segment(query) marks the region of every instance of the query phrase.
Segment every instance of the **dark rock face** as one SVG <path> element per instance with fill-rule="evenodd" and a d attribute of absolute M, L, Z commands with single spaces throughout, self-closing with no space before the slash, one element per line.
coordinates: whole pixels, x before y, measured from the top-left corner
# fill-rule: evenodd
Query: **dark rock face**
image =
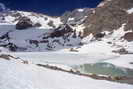
<path fill-rule="evenodd" d="M 54 21 L 50 21 L 49 20 L 48 25 L 54 28 L 56 28 L 56 27 L 53 22 Z"/>
<path fill-rule="evenodd" d="M 39 23 L 37 23 L 33 25 L 35 26 L 33 27 L 39 27 L 43 26 Z"/>
<path fill-rule="evenodd" d="M 125 34 L 123 38 L 128 41 L 133 41 L 133 32 L 129 32 Z"/>
<path fill-rule="evenodd" d="M 101 38 L 105 36 L 105 33 L 97 33 L 97 34 L 93 36 L 97 39 Z"/>
<path fill-rule="evenodd" d="M 26 17 L 22 17 L 16 25 L 16 29 L 20 30 L 29 28 L 33 26 L 32 24 L 33 24 L 31 20 L 30 19 Z"/>
<path fill-rule="evenodd" d="M 131 14 L 129 14 L 127 20 L 128 18 L 127 23 L 127 25 L 125 27 L 126 32 L 128 30 L 133 30 L 133 13 Z"/>
<path fill-rule="evenodd" d="M 124 48 L 122 48 L 118 50 L 114 50 L 111 52 L 122 54 L 129 54 L 129 52 Z"/>
<path fill-rule="evenodd" d="M 56 29 L 55 30 L 54 32 L 50 34 L 50 36 L 51 38 L 64 36 L 65 34 L 73 32 L 73 29 L 68 25 L 64 25 L 66 26 L 62 26 Z"/>
<path fill-rule="evenodd" d="M 133 15 L 129 15 L 127 12 L 127 10 L 132 8 L 133 6 L 133 0 L 111 0 L 109 1 L 105 0 L 101 3 L 104 3 L 104 5 L 100 7 L 95 8 L 95 12 L 89 15 L 85 22 L 86 29 L 85 27 L 84 32 L 84 36 L 86 36 L 90 34 L 91 33 L 96 34 L 103 31 L 114 31 L 112 30 L 117 29 L 122 26 L 122 23 L 123 25 L 125 23 L 129 25 L 125 28 L 128 28 L 125 30 L 129 30 L 133 29 L 133 25 L 130 24 L 133 24 L 133 23 L 130 22 L 133 22 L 133 20 L 131 20 L 133 17 Z"/>
<path fill-rule="evenodd" d="M 10 51 L 14 52 L 17 51 L 17 46 L 15 44 L 11 43 L 9 43 L 8 46 Z"/>

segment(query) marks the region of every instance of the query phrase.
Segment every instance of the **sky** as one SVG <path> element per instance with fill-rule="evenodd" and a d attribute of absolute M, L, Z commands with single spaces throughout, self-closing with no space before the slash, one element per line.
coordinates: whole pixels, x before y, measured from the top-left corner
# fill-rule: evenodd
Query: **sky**
<path fill-rule="evenodd" d="M 67 11 L 70 11 L 77 8 L 83 8 L 87 7 L 92 8 L 98 6 L 96 5 L 102 1 L 103 0 L 0 0 L 0 2 L 5 4 L 6 6 L 7 7 L 13 10 L 17 10 L 32 11 L 41 13 L 45 13 L 51 15 L 60 15 Z"/>

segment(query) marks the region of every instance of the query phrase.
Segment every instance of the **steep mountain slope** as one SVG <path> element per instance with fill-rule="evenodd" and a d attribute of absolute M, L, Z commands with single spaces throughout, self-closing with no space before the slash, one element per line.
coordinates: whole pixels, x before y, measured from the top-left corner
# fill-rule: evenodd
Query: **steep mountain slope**
<path fill-rule="evenodd" d="M 97 52 L 97 50 L 99 50 L 98 52 L 105 52 L 100 49 L 104 49 L 106 50 L 105 54 L 107 52 L 111 53 L 111 52 L 123 54 L 130 53 L 132 53 L 133 34 L 132 31 L 133 28 L 132 21 L 133 16 L 132 13 L 133 4 L 132 0 L 104 0 L 103 2 L 99 4 L 96 8 L 89 8 L 77 9 L 71 12 L 67 12 L 63 15 L 60 17 L 52 17 L 41 14 L 31 12 L 15 11 L 9 11 L 1 13 L 0 14 L 0 31 L 0 42 L 1 50 L 12 51 L 39 51 L 62 50 L 66 49 L 67 51 L 82 52 L 89 52 L 87 51 L 94 52 L 92 51 Z"/>
<path fill-rule="evenodd" d="M 103 31 L 110 31 L 115 30 L 121 27 L 123 25 L 121 24 L 126 24 L 125 29 L 126 30 L 131 30 L 132 28 L 132 26 L 129 27 L 129 25 L 131 25 L 132 16 L 131 14 L 133 13 L 128 13 L 128 9 L 129 10 L 133 8 L 133 1 L 131 0 L 105 0 L 96 8 L 95 9 L 95 13 L 94 13 L 89 16 L 88 15 L 88 19 L 86 19 L 86 25 L 90 25 L 86 28 L 86 32 L 88 28 L 88 31 L 95 33 L 97 33 Z"/>
<path fill-rule="evenodd" d="M 68 24 L 62 25 L 64 24 L 60 21 L 60 17 L 52 17 L 44 15 L 31 12 L 13 11 L 8 11 L 10 12 L 2 13 L 1 12 L 0 29 L 1 27 L 0 38 L 0 43 L 1 47 L 7 48 L 11 51 L 38 51 L 53 50 L 59 48 L 70 46 L 77 45 L 80 43 L 80 32 L 77 34 L 75 30 Z"/>
<path fill-rule="evenodd" d="M 132 0 L 105 0 L 99 4 L 96 8 L 90 9 L 88 7 L 87 11 L 88 11 L 86 15 L 86 9 L 84 9 L 76 10 L 70 13 L 64 14 L 64 17 L 65 15 L 67 19 L 66 23 L 69 23 L 74 26 L 78 31 L 79 28 L 82 33 L 82 36 L 83 38 L 81 42 L 82 44 L 86 44 L 87 42 L 87 45 L 85 45 L 80 48 L 76 48 L 76 50 L 78 50 L 81 52 L 89 52 L 87 51 L 94 52 L 104 52 L 104 51 L 109 52 L 113 52 L 123 54 L 129 53 L 133 53 L 126 50 L 128 50 L 132 51 L 132 47 L 133 35 L 132 29 L 133 29 L 132 25 L 133 15 L 132 16 L 133 10 L 133 4 Z M 78 23 L 73 24 L 76 18 L 78 18 L 78 16 L 80 20 L 77 21 Z M 102 51 L 102 48 L 103 49 L 105 50 Z M 83 18 L 80 18 L 81 17 Z"/>

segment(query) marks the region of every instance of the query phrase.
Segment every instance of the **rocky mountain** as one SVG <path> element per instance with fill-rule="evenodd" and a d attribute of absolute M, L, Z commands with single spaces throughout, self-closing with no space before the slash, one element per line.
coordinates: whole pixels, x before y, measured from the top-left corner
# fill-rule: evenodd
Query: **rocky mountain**
<path fill-rule="evenodd" d="M 64 13 L 61 17 L 54 17 L 38 13 L 32 12 L 19 11 L 11 10 L 4 10 L 0 12 L 0 89 L 133 89 L 133 0 L 104 0 L 95 8 L 84 8 L 76 9 L 72 11 Z"/>
<path fill-rule="evenodd" d="M 128 44 L 133 43 L 130 41 L 133 41 L 133 31 L 132 33 L 133 25 L 133 1 L 131 0 L 105 0 L 99 4 L 96 8 L 88 9 L 90 8 L 84 9 L 78 11 L 80 12 L 75 12 L 79 10 L 77 10 L 74 11 L 66 15 L 65 13 L 66 18 L 68 16 L 67 22 L 70 23 L 71 21 L 78 22 L 78 23 L 76 23 L 75 27 L 82 26 L 83 26 L 82 30 L 83 34 L 83 38 L 85 38 L 89 37 L 88 39 L 90 40 L 90 36 L 91 37 L 93 41 L 99 40 L 104 42 L 106 38 L 107 43 L 109 43 L 113 44 L 113 47 L 117 47 L 115 49 L 120 47 L 120 49 L 126 48 L 127 48 L 130 46 L 126 43 L 131 42 Z M 79 17 L 80 20 L 75 20 Z M 81 24 L 78 24 L 79 22 Z M 87 15 L 86 13 L 87 11 Z M 83 14 L 80 14 L 81 13 Z"/>
<path fill-rule="evenodd" d="M 128 11 L 133 8 L 133 1 L 131 0 L 104 0 L 101 4 L 100 3 L 96 9 L 95 7 L 95 13 L 92 14 L 88 16 L 88 17 L 85 22 L 85 25 L 88 26 L 85 31 L 94 33 L 98 33 L 102 31 L 114 31 L 112 30 L 120 28 L 123 25 L 121 24 L 126 24 L 125 26 L 125 30 L 129 30 L 133 29 L 133 27 L 131 26 L 133 18 L 132 16 L 133 14 L 129 12 L 128 14 Z M 86 33 L 85 35 L 87 35 Z"/>
<path fill-rule="evenodd" d="M 106 47 L 103 48 L 109 47 L 110 48 L 110 52 L 120 53 L 128 53 L 127 50 L 128 49 L 132 48 L 133 34 L 132 30 L 133 28 L 133 1 L 131 0 L 105 0 L 99 4 L 96 8 L 88 8 L 76 9 L 73 11 L 64 13 L 61 17 L 52 17 L 38 13 L 31 12 L 15 11 L 9 11 L 0 13 L 0 42 L 1 52 L 2 50 L 11 51 L 47 51 L 56 50 L 54 51 L 67 49 L 70 51 L 79 52 L 84 49 L 90 49 L 91 47 L 91 51 L 95 49 L 96 48 L 92 49 L 91 45 L 95 42 L 95 46 L 96 45 L 100 44 Z M 102 47 L 99 48 L 102 49 Z M 125 50 L 120 50 L 123 49 Z"/>
<path fill-rule="evenodd" d="M 77 34 L 75 30 L 73 29 L 71 25 L 67 24 L 63 24 L 60 19 L 60 17 L 52 17 L 41 14 L 31 12 L 15 11 L 9 11 L 4 13 L 4 12 L 0 14 L 1 20 L 0 19 L 1 24 L 0 29 L 0 43 L 1 47 L 3 47 L 9 49 L 9 51 L 37 51 L 52 50 L 58 48 L 59 48 L 76 45 L 80 42 L 78 38 L 77 41 L 76 43 L 76 39 L 71 45 L 71 43 L 72 40 L 69 39 L 75 39 L 79 37 L 80 35 L 81 34 Z"/>

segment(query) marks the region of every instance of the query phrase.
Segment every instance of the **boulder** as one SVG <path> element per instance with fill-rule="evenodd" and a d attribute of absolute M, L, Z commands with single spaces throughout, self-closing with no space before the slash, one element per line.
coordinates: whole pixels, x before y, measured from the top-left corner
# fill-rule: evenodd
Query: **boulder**
<path fill-rule="evenodd" d="M 105 33 L 98 33 L 93 36 L 97 39 L 102 38 L 105 36 Z"/>
<path fill-rule="evenodd" d="M 23 17 L 21 18 L 20 19 L 16 25 L 16 29 L 21 30 L 26 29 L 34 26 L 31 24 L 33 24 L 31 20 L 30 19 L 26 17 Z"/>
<path fill-rule="evenodd" d="M 70 26 L 66 24 L 65 26 L 61 26 L 56 29 L 55 30 L 55 31 L 50 34 L 50 36 L 51 38 L 64 36 L 66 34 L 74 32 L 73 31 L 73 30 Z"/>
<path fill-rule="evenodd" d="M 35 22 L 34 27 L 40 27 L 43 26 L 39 23 L 36 23 Z"/>

